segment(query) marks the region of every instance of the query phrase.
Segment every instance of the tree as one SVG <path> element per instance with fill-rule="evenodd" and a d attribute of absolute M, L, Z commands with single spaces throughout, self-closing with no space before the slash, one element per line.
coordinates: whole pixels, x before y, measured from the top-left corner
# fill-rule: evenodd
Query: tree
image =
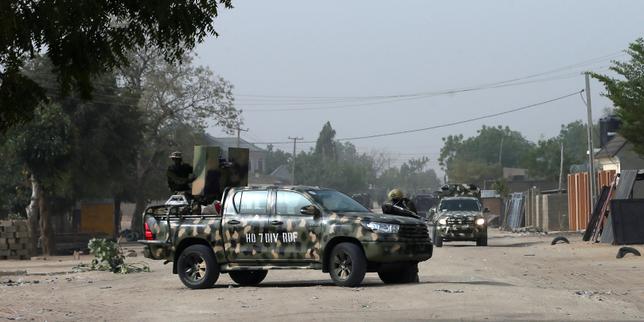
<path fill-rule="evenodd" d="M 315 153 L 320 156 L 326 160 L 337 160 L 337 154 L 335 138 L 336 131 L 332 127 L 328 120 L 324 125 L 322 129 L 316 142 Z"/>
<path fill-rule="evenodd" d="M 443 138 L 443 145 L 438 162 L 447 174 L 451 182 L 477 183 L 481 184 L 486 180 L 496 179 L 501 176 L 503 167 L 520 167 L 525 165 L 525 156 L 533 148 L 533 144 L 526 139 L 518 132 L 512 130 L 508 127 L 494 127 L 482 126 L 476 136 L 464 139 L 463 135 L 453 135 Z"/>
<path fill-rule="evenodd" d="M 29 179 L 27 187 L 32 189 L 32 201 L 26 209 L 33 237 L 40 233 L 44 254 L 50 254 L 54 251 L 55 235 L 50 226 L 50 217 L 68 210 L 76 200 L 84 198 L 118 198 L 126 193 L 128 185 L 124 184 L 132 172 L 130 161 L 140 145 L 140 115 L 135 107 L 125 104 L 114 74 L 105 74 L 94 82 L 102 85 L 94 92 L 103 100 L 84 101 L 72 94 L 64 98 L 56 95 L 57 86 L 50 62 L 45 58 L 39 57 L 26 64 L 24 74 L 48 91 L 48 100 L 54 104 L 37 109 L 37 117 L 23 126 L 11 128 L 4 137 L 5 163 L 12 166 L 13 178 L 18 174 Z M 12 182 L 3 178 L 3 183 L 20 190 L 24 183 Z M 19 200 L 21 194 L 16 193 L 10 200 Z M 22 208 L 29 201 L 22 199 Z M 40 228 L 35 224 L 41 222 Z"/>
<path fill-rule="evenodd" d="M 279 149 L 275 149 L 273 145 L 269 144 L 267 147 L 266 160 L 265 158 L 264 174 L 271 174 L 274 170 L 283 165 L 288 165 L 291 158 L 291 155 L 288 153 Z"/>
<path fill-rule="evenodd" d="M 332 127 L 329 121 L 323 125 L 316 143 L 316 147 L 310 151 L 302 151 L 296 157 L 296 164 L 295 175 L 297 179 L 297 184 L 316 185 L 333 188 L 348 193 L 361 193 L 369 189 L 369 185 L 374 182 L 376 173 L 373 159 L 366 154 L 357 152 L 356 147 L 349 142 L 342 143 L 335 140 L 336 131 Z"/>
<path fill-rule="evenodd" d="M 20 73 L 25 62 L 43 51 L 53 64 L 63 94 L 68 94 L 74 86 L 85 100 L 89 98 L 93 89 L 92 80 L 98 75 L 116 68 L 128 66 L 129 61 L 128 52 L 138 50 L 150 44 L 160 48 L 169 62 L 179 60 L 210 33 L 216 35 L 213 19 L 217 16 L 220 3 L 226 8 L 232 8 L 231 0 L 199 1 L 184 1 L 172 0 L 161 2 L 108 0 L 86 1 L 28 1 L 8 0 L 0 2 L 0 132 L 4 132 L 12 125 L 26 122 L 32 117 L 37 106 L 46 100 L 43 87 Z M 49 105 L 39 105 L 43 108 Z"/>
<path fill-rule="evenodd" d="M 630 60 L 626 62 L 620 62 L 614 61 L 611 70 L 619 75 L 621 79 L 595 73 L 590 74 L 595 78 L 602 82 L 605 87 L 606 91 L 603 95 L 609 98 L 614 104 L 616 113 L 622 122 L 619 132 L 626 139 L 633 144 L 635 152 L 640 155 L 644 155 L 644 134 L 641 127 L 644 123 L 644 38 L 640 38 L 629 45 L 629 49 L 625 51 L 630 55 Z"/>
<path fill-rule="evenodd" d="M 44 254 L 49 255 L 53 253 L 55 246 L 49 212 L 51 200 L 55 195 L 63 195 L 68 194 L 69 166 L 68 160 L 71 154 L 72 122 L 59 105 L 38 107 L 32 121 L 19 128 L 13 128 L 7 137 L 10 145 L 20 163 L 25 165 L 31 175 L 32 188 L 36 197 L 39 220 L 39 228 L 41 232 L 41 243 Z M 30 215 L 32 234 L 36 217 Z"/>
<path fill-rule="evenodd" d="M 587 138 L 586 125 L 578 120 L 565 125 L 561 125 L 560 133 L 556 136 L 551 138 L 539 140 L 534 149 L 528 152 L 525 163 L 530 176 L 556 181 L 559 180 L 561 161 L 561 146 L 563 145 L 564 152 L 563 169 L 563 176 L 567 175 L 571 165 L 587 163 Z"/>
<path fill-rule="evenodd" d="M 135 174 L 132 181 L 134 189 L 133 196 L 136 206 L 130 229 L 139 231 L 142 226 L 141 218 L 138 214 L 142 213 L 149 199 L 167 196 L 168 192 L 164 171 L 168 164 L 168 155 L 173 150 L 181 150 L 188 156 L 192 155 L 193 144 L 198 141 L 207 122 L 222 127 L 232 134 L 232 129 L 240 124 L 240 111 L 235 109 L 232 91 L 232 85 L 221 77 L 217 76 L 208 68 L 194 65 L 192 55 L 186 54 L 181 58 L 182 64 L 173 64 L 164 59 L 161 50 L 149 47 L 129 54 L 130 65 L 119 70 L 126 87 L 129 91 L 130 104 L 136 105 L 142 115 L 142 134 L 143 146 L 138 150 L 134 159 Z"/>

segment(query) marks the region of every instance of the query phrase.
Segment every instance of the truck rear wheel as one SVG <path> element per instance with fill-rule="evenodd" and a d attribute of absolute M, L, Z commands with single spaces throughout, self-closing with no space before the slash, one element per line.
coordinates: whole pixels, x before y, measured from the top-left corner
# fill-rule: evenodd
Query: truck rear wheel
<path fill-rule="evenodd" d="M 230 278 L 236 283 L 243 286 L 252 286 L 260 284 L 264 280 L 267 275 L 267 270 L 244 270 L 242 271 L 230 271 L 229 274 Z"/>
<path fill-rule="evenodd" d="M 352 243 L 345 242 L 337 245 L 333 248 L 330 258 L 329 268 L 330 266 L 330 276 L 336 285 L 344 287 L 353 287 L 361 284 L 366 273 L 367 263 L 365 256 L 359 246 Z"/>
<path fill-rule="evenodd" d="M 207 246 L 198 244 L 187 247 L 179 256 L 177 263 L 177 269 L 180 280 L 187 287 L 193 289 L 202 289 L 212 287 L 217 280 L 220 274 L 218 265 L 211 249 Z"/>
<path fill-rule="evenodd" d="M 378 274 L 381 280 L 386 284 L 392 284 L 415 283 L 419 283 L 418 271 L 418 267 L 416 262 L 411 264 L 404 264 L 394 269 L 387 269 L 378 271 Z"/>

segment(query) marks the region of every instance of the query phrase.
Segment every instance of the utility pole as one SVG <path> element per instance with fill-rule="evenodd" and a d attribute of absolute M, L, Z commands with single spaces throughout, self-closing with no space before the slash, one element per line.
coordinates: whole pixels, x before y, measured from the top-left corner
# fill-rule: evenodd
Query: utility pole
<path fill-rule="evenodd" d="M 502 167 L 502 154 L 503 148 L 504 136 L 502 136 L 500 141 L 499 156 L 499 161 L 498 161 L 500 166 Z"/>
<path fill-rule="evenodd" d="M 559 181 L 558 190 L 560 194 L 562 190 L 562 178 L 563 174 L 564 154 L 564 147 L 563 142 L 564 141 L 560 142 L 560 164 Z"/>
<path fill-rule="evenodd" d="M 236 127 L 237 128 L 235 128 L 237 132 L 237 148 L 240 148 L 240 143 L 241 139 L 240 136 L 240 132 L 244 131 L 245 132 L 249 131 L 249 129 L 242 129 L 238 123 Z"/>
<path fill-rule="evenodd" d="M 289 140 L 293 140 L 293 148 L 292 161 L 291 180 L 291 184 L 294 185 L 295 185 L 295 170 L 296 150 L 296 145 L 298 140 L 303 140 L 303 138 L 299 137 L 288 137 Z"/>
<path fill-rule="evenodd" d="M 587 71 L 585 74 L 585 85 L 587 112 L 588 120 L 587 124 L 588 150 L 589 174 L 590 205 L 589 209 L 593 209 L 595 198 L 595 184 L 594 159 L 592 132 L 593 127 L 592 116 L 591 96 L 590 91 L 590 76 Z"/>

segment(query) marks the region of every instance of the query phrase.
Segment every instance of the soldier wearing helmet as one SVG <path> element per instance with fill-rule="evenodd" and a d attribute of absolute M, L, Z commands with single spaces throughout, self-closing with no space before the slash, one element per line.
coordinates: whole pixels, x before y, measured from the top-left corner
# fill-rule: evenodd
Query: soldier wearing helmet
<path fill-rule="evenodd" d="M 176 151 L 171 153 L 170 158 L 174 163 L 168 167 L 167 171 L 167 175 L 168 185 L 170 189 L 173 193 L 182 192 L 190 192 L 191 189 L 190 184 L 195 179 L 193 173 L 193 168 L 191 165 L 182 162 L 182 152 Z"/>
<path fill-rule="evenodd" d="M 416 208 L 413 202 L 409 199 L 405 197 L 401 189 L 397 188 L 393 188 L 388 194 L 388 199 L 390 200 L 386 202 L 383 206 L 383 212 L 386 213 L 385 208 L 389 209 L 393 208 L 390 206 L 398 207 L 413 212 L 415 215 L 417 212 Z"/>

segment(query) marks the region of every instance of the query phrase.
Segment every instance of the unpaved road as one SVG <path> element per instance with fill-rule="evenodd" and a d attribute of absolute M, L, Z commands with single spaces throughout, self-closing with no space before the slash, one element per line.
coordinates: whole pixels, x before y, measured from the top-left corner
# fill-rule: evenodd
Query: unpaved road
<path fill-rule="evenodd" d="M 165 266 L 159 261 L 150 262 L 153 272 L 124 275 L 101 272 L 67 273 L 77 262 L 67 256 L 27 261 L 0 261 L 0 320 L 96 321 L 217 320 L 263 321 L 286 320 L 466 320 L 492 321 L 497 320 L 644 320 L 644 257 L 628 256 L 622 259 L 615 258 L 618 247 L 581 242 L 580 235 L 570 235 L 571 244 L 549 245 L 554 235 L 543 236 L 510 234 L 492 231 L 488 247 L 476 247 L 471 243 L 446 243 L 444 248 L 435 249 L 434 258 L 420 265 L 420 284 L 384 286 L 375 274 L 368 273 L 362 288 L 340 288 L 333 285 L 328 275 L 317 271 L 271 271 L 260 287 L 236 287 L 226 275 L 222 275 L 213 289 L 195 291 L 186 289 L 172 272 L 170 265 Z M 84 256 L 81 261 L 87 263 L 91 257 Z M 129 260 L 144 260 L 141 256 Z M 636 246 L 642 252 L 644 247 Z"/>

